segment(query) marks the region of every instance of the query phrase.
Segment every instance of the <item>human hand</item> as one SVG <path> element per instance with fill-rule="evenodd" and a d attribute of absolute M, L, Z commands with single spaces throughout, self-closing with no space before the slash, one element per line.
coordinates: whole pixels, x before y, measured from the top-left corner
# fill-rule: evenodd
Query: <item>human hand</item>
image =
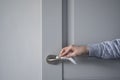
<path fill-rule="evenodd" d="M 71 46 L 64 47 L 60 52 L 59 57 L 69 57 L 67 58 L 71 57 L 74 57 L 79 55 L 88 54 L 88 51 L 87 46 L 82 46 L 70 45 Z"/>

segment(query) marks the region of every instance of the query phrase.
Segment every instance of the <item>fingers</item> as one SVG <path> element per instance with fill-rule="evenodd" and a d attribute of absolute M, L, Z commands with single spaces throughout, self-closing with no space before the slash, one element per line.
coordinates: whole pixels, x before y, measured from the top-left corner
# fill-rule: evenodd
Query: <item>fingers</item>
<path fill-rule="evenodd" d="M 60 51 L 60 55 L 58 56 L 62 57 L 68 55 L 71 50 L 71 48 L 70 47 L 66 47 L 64 48 Z"/>
<path fill-rule="evenodd" d="M 74 53 L 73 51 L 72 53 L 70 53 L 67 55 L 65 56 L 69 58 L 71 57 L 75 57 L 76 55 L 75 51 Z"/>
<path fill-rule="evenodd" d="M 86 46 L 80 46 L 70 45 L 70 46 L 63 48 L 60 52 L 59 57 L 73 57 L 84 54 L 88 54 L 88 50 L 87 50 Z"/>
<path fill-rule="evenodd" d="M 59 57 L 61 57 L 63 52 L 66 50 L 62 49 L 60 52 Z"/>
<path fill-rule="evenodd" d="M 69 48 L 67 48 L 62 54 L 61 56 L 64 56 L 68 54 L 69 53 L 71 49 Z"/>

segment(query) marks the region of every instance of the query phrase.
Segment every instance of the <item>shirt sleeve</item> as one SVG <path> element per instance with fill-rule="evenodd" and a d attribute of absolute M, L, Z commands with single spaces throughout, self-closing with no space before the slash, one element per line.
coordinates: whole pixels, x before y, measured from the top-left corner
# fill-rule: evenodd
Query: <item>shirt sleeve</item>
<path fill-rule="evenodd" d="M 89 56 L 93 56 L 105 59 L 113 59 L 120 58 L 120 39 L 114 39 L 116 40 L 109 41 L 105 41 L 100 43 L 89 45 L 88 44 Z"/>

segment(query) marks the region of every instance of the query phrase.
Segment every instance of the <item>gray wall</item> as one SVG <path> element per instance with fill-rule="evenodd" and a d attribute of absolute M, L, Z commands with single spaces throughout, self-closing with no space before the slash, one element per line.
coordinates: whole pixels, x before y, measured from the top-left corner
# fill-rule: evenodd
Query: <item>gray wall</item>
<path fill-rule="evenodd" d="M 42 9 L 41 5 L 42 0 L 0 0 L 0 80 L 42 80 L 41 75 L 41 66 L 42 60 L 41 62 L 42 50 L 42 40 L 41 42 L 42 36 L 42 23 L 41 19 L 42 15 L 41 10 Z"/>
<path fill-rule="evenodd" d="M 97 43 L 106 40 L 110 40 L 118 38 L 120 38 L 120 0 L 68 0 L 68 40 L 68 44 L 77 44 L 75 45 L 88 44 Z M 67 80 L 114 80 L 119 80 L 120 78 L 119 76 L 120 72 L 120 61 L 118 60 L 103 60 L 94 58 L 82 57 L 81 57 L 76 58 L 76 59 L 78 63 L 77 65 L 69 64 L 64 64 L 64 79 Z"/>

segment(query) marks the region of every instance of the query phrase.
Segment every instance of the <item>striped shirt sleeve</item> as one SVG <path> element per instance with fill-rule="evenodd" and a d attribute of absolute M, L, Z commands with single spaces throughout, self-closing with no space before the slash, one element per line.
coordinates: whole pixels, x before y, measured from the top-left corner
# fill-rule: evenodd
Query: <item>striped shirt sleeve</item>
<path fill-rule="evenodd" d="M 113 59 L 120 58 L 120 39 L 114 39 L 116 40 L 109 41 L 105 41 L 100 43 L 88 45 L 89 55 L 89 56 L 93 56 L 105 59 Z"/>

